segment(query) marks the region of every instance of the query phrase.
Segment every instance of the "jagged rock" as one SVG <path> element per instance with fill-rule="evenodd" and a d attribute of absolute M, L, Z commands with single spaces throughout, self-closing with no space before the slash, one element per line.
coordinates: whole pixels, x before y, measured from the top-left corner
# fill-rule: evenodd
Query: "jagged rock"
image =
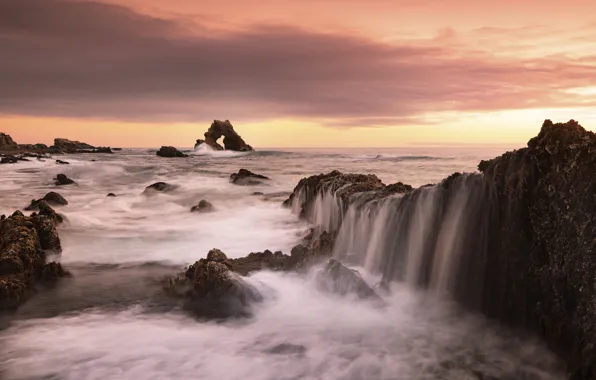
<path fill-rule="evenodd" d="M 200 139 L 196 141 L 195 148 L 205 143 L 215 150 L 219 150 L 246 151 L 253 151 L 254 149 L 243 140 L 235 131 L 229 120 L 222 121 L 218 120 L 214 120 L 209 129 L 205 134 L 205 140 Z M 224 148 L 216 141 L 223 136 L 224 138 L 223 142 L 224 144 Z"/>
<path fill-rule="evenodd" d="M 58 186 L 62 186 L 71 184 L 75 184 L 76 182 L 66 176 L 67 175 L 62 174 L 58 174 L 56 178 L 55 179 L 55 185 Z"/>
<path fill-rule="evenodd" d="M 17 211 L 8 217 L 4 216 L 0 217 L 0 310 L 15 309 L 34 293 L 35 282 L 42 279 L 50 272 L 59 277 L 62 273 L 53 269 L 57 266 L 52 265 L 46 269 L 46 255 L 44 251 L 47 245 L 52 246 L 59 245 L 59 240 L 55 228 L 57 221 L 47 214 L 51 214 L 43 204 L 43 214 L 28 217 Z M 55 235 L 54 239 L 47 239 L 45 235 Z"/>
<path fill-rule="evenodd" d="M 266 250 L 263 252 L 254 252 L 244 257 L 230 260 L 229 261 L 230 266 L 233 271 L 245 276 L 253 272 L 263 270 L 282 271 L 295 269 L 297 260 L 293 260 L 291 256 L 285 255 L 281 251 L 273 252 Z"/>
<path fill-rule="evenodd" d="M 12 139 L 10 135 L 4 133 L 0 133 L 0 150 L 11 150 L 16 149 L 18 148 L 18 144 Z"/>
<path fill-rule="evenodd" d="M 315 281 L 318 289 L 325 292 L 337 294 L 342 296 L 353 295 L 360 299 L 370 300 L 379 304 L 384 304 L 383 299 L 363 280 L 358 271 L 350 269 L 341 264 L 338 260 L 331 259 L 322 271 L 318 271 Z"/>
<path fill-rule="evenodd" d="M 54 141 L 54 145 L 51 147 L 49 149 L 51 153 L 78 153 L 82 151 L 91 151 L 95 150 L 95 147 L 86 143 L 75 141 L 70 140 L 62 138 L 56 138 Z"/>
<path fill-rule="evenodd" d="M 215 210 L 214 206 L 209 202 L 205 200 L 201 200 L 198 204 L 198 205 L 192 207 L 190 211 L 192 212 L 207 213 L 214 212 Z"/>
<path fill-rule="evenodd" d="M 58 164 L 65 165 L 71 164 L 69 162 L 58 159 L 57 161 L 56 159 L 56 163 Z"/>
<path fill-rule="evenodd" d="M 109 193 L 108 192 L 107 197 L 115 197 L 117 196 L 113 193 Z"/>
<path fill-rule="evenodd" d="M 237 274 L 232 272 L 227 263 L 227 257 L 220 250 L 211 250 L 206 259 L 201 259 L 187 269 L 186 274 L 168 280 L 164 289 L 167 294 L 184 299 L 184 308 L 198 317 L 207 318 L 247 317 L 251 315 L 251 304 L 262 301 L 262 297 L 258 290 L 243 279 Z"/>
<path fill-rule="evenodd" d="M 55 192 L 48 192 L 43 198 L 36 200 L 32 200 L 30 205 L 24 209 L 27 211 L 31 211 L 38 210 L 39 206 L 38 207 L 39 202 L 43 201 L 47 202 L 47 204 L 55 206 L 61 206 L 68 205 L 68 201 L 59 194 Z"/>
<path fill-rule="evenodd" d="M 164 182 L 158 182 L 146 187 L 144 191 L 145 194 L 148 194 L 152 192 L 169 192 L 174 190 L 178 187 Z"/>
<path fill-rule="evenodd" d="M 237 185 L 244 186 L 253 186 L 263 184 L 264 180 L 268 180 L 271 179 L 263 175 L 257 174 L 245 169 L 239 169 L 238 173 L 234 173 L 230 175 L 230 182 Z"/>
<path fill-rule="evenodd" d="M 174 147 L 170 146 L 162 146 L 158 152 L 156 154 L 157 156 L 164 157 L 172 157 L 170 158 L 179 157 L 188 157 L 188 155 L 184 154 Z"/>

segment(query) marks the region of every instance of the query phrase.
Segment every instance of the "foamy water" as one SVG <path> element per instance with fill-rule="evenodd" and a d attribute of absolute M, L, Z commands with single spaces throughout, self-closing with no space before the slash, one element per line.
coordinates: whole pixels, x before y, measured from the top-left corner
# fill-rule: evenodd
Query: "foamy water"
<path fill-rule="evenodd" d="M 72 165 L 56 165 L 52 160 L 0 166 L 0 212 L 7 214 L 54 189 L 51 178 L 63 172 L 79 184 L 57 189 L 69 202 L 68 206 L 57 208 L 68 220 L 59 230 L 64 249 L 60 259 L 75 275 L 55 289 L 42 292 L 25 304 L 16 316 L 0 322 L 0 378 L 7 379 L 334 379 L 558 379 L 555 360 L 538 341 L 490 324 L 481 318 L 465 314 L 443 301 L 394 283 L 392 292 L 385 296 L 388 306 L 381 309 L 365 302 L 321 293 L 313 286 L 312 276 L 263 272 L 255 274 L 248 280 L 260 289 L 267 299 L 254 309 L 254 318 L 215 323 L 197 321 L 185 315 L 160 295 L 158 278 L 176 273 L 217 246 L 232 258 L 267 249 L 287 251 L 301 239 L 308 226 L 279 204 L 302 177 L 332 170 L 376 173 L 386 184 L 399 181 L 419 185 L 437 181 L 454 171 L 472 171 L 480 159 L 493 156 L 492 152 L 421 150 L 373 152 L 271 151 L 231 155 L 227 152 L 193 151 L 188 159 L 155 158 L 154 151 L 132 150 L 113 155 L 64 156 Z M 255 187 L 241 187 L 230 184 L 227 177 L 242 167 L 272 177 L 271 183 Z M 143 195 L 144 187 L 160 180 L 179 186 L 172 193 Z M 188 212 L 203 198 L 214 204 L 215 213 L 201 214 Z M 372 286 L 379 276 L 360 270 Z M 110 192 L 119 196 L 105 197 Z"/>

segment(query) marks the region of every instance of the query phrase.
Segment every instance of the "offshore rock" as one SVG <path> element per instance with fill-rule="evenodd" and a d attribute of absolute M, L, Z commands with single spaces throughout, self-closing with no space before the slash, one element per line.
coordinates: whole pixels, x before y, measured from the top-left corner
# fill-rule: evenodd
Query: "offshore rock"
<path fill-rule="evenodd" d="M 57 161 L 56 159 L 56 164 L 66 165 L 70 164 L 69 162 L 58 159 Z"/>
<path fill-rule="evenodd" d="M 17 211 L 8 217 L 3 215 L 0 219 L 0 310 L 15 309 L 34 293 L 36 282 L 49 278 L 50 272 L 54 278 L 63 276 L 66 272 L 62 270 L 60 264 L 52 263 L 46 265 L 46 256 L 44 249 L 59 248 L 59 239 L 55 228 L 58 222 L 50 216 L 49 206 L 42 204 L 43 214 L 28 217 Z"/>
<path fill-rule="evenodd" d="M 363 280 L 358 271 L 350 269 L 341 264 L 339 261 L 332 259 L 327 264 L 324 269 L 318 272 L 315 279 L 316 284 L 318 289 L 325 292 L 336 294 L 342 296 L 353 295 L 360 299 L 370 300 L 380 305 L 384 304 L 383 299 Z"/>
<path fill-rule="evenodd" d="M 58 174 L 56 178 L 55 179 L 55 185 L 58 186 L 62 186 L 66 185 L 75 184 L 76 182 L 66 176 L 67 175 L 62 174 Z"/>
<path fill-rule="evenodd" d="M 10 135 L 4 133 L 0 133 L 0 150 L 11 150 L 18 149 L 18 144 L 12 139 Z"/>
<path fill-rule="evenodd" d="M 49 148 L 50 152 L 63 153 L 78 153 L 82 151 L 94 151 L 95 147 L 86 143 L 75 141 L 70 140 L 62 138 L 56 138 L 54 141 L 54 145 Z"/>
<path fill-rule="evenodd" d="M 266 176 L 254 173 L 246 169 L 239 169 L 238 173 L 234 173 L 230 175 L 230 182 L 236 185 L 245 186 L 254 186 L 263 184 L 267 180 L 271 179 Z"/>
<path fill-rule="evenodd" d="M 162 146 L 156 154 L 157 156 L 164 157 L 173 158 L 180 157 L 180 158 L 184 157 L 188 157 L 188 155 L 184 154 L 174 147 L 170 146 Z"/>
<path fill-rule="evenodd" d="M 192 207 L 190 211 L 192 212 L 207 213 L 214 212 L 215 210 L 214 206 L 209 202 L 205 200 L 201 200 L 198 204 L 198 205 Z"/>
<path fill-rule="evenodd" d="M 107 196 L 108 197 L 116 197 L 116 194 L 112 193 L 108 193 Z"/>
<path fill-rule="evenodd" d="M 245 152 L 255 150 L 243 140 L 240 135 L 237 134 L 229 120 L 222 121 L 218 120 L 214 120 L 207 132 L 204 134 L 205 140 L 200 139 L 196 141 L 195 149 L 202 144 L 206 144 L 215 150 L 228 150 Z M 216 141 L 223 136 L 223 141 L 224 145 L 223 147 Z"/>
<path fill-rule="evenodd" d="M 174 190 L 178 187 L 164 182 L 158 182 L 151 185 L 147 186 L 145 190 L 144 189 L 144 194 L 150 194 L 153 192 L 169 192 Z"/>
<path fill-rule="evenodd" d="M 63 206 L 68 205 L 68 201 L 59 194 L 55 192 L 48 192 L 43 198 L 36 200 L 32 200 L 29 206 L 24 209 L 27 211 L 32 211 L 40 209 L 38 205 L 41 201 L 46 201 L 48 205 L 57 206 Z"/>
<path fill-rule="evenodd" d="M 164 289 L 166 293 L 184 300 L 184 309 L 201 318 L 216 318 L 247 317 L 251 315 L 251 304 L 262 301 L 262 296 L 258 290 L 237 274 L 231 271 L 226 255 L 219 250 L 215 249 L 209 252 L 206 259 L 201 259 L 187 269 L 185 274 L 168 280 Z"/>

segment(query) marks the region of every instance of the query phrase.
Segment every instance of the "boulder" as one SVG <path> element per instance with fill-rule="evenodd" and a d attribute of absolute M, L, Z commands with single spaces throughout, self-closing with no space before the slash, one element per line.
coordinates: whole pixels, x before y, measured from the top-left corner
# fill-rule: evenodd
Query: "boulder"
<path fill-rule="evenodd" d="M 237 134 L 229 120 L 222 121 L 218 120 L 214 120 L 207 132 L 204 134 L 205 140 L 200 139 L 196 141 L 195 148 L 205 143 L 215 150 L 224 150 L 241 151 L 243 152 L 255 150 L 243 140 L 240 135 Z M 224 145 L 223 147 L 216 141 L 223 136 L 223 141 Z"/>
<path fill-rule="evenodd" d="M 168 157 L 172 158 L 179 157 L 188 157 L 188 155 L 184 154 L 174 147 L 170 146 L 162 146 L 158 152 L 156 154 L 157 156 L 164 157 Z"/>
<path fill-rule="evenodd" d="M 251 304 L 262 301 L 262 296 L 258 290 L 243 279 L 237 274 L 231 271 L 227 262 L 227 257 L 220 250 L 211 250 L 205 259 L 201 259 L 189 267 L 184 274 L 168 280 L 164 289 L 166 293 L 184 300 L 183 307 L 197 317 L 206 318 L 216 318 L 247 317 L 251 315 Z"/>
<path fill-rule="evenodd" d="M 153 192 L 169 192 L 174 190 L 178 187 L 164 182 L 158 182 L 151 185 L 147 186 L 145 190 L 144 191 L 145 194 L 149 194 Z"/>
<path fill-rule="evenodd" d="M 263 175 L 257 174 L 245 169 L 239 169 L 238 173 L 234 173 L 230 175 L 230 182 L 236 185 L 245 186 L 253 186 L 263 184 L 267 180 L 271 179 Z"/>
<path fill-rule="evenodd" d="M 192 212 L 207 213 L 214 212 L 215 210 L 214 206 L 209 202 L 205 200 L 201 200 L 198 204 L 198 205 L 192 207 L 190 211 Z"/>
<path fill-rule="evenodd" d="M 66 185 L 75 184 L 76 182 L 66 176 L 67 175 L 62 174 L 58 174 L 56 178 L 55 177 L 55 182 L 56 186 L 62 186 Z"/>
<path fill-rule="evenodd" d="M 59 264 L 51 263 L 46 265 L 46 254 L 44 249 L 60 250 L 59 238 L 56 229 L 57 221 L 51 216 L 47 204 L 42 206 L 43 211 L 38 215 L 28 217 L 17 211 L 8 217 L 4 216 L 0 217 L 0 268 L 0 310 L 15 309 L 34 293 L 36 282 L 43 280 L 51 273 L 53 278 L 63 277 L 64 272 Z"/>
<path fill-rule="evenodd" d="M 116 197 L 116 194 L 112 193 L 108 193 L 107 196 L 108 197 Z"/>
<path fill-rule="evenodd" d="M 0 158 L 0 164 L 12 164 L 17 163 L 20 161 L 28 161 L 25 159 L 23 159 L 20 157 L 12 155 L 5 155 Z"/>
<path fill-rule="evenodd" d="M 358 271 L 350 269 L 341 264 L 338 260 L 331 259 L 324 268 L 317 273 L 315 280 L 317 288 L 322 291 L 335 294 L 342 296 L 352 295 L 360 299 L 370 300 L 379 304 L 384 304 L 383 299 L 363 280 Z"/>
<path fill-rule="evenodd" d="M 56 159 L 56 163 L 58 164 L 65 165 L 71 164 L 69 162 L 58 159 L 57 161 Z"/>
<path fill-rule="evenodd" d="M 36 200 L 32 200 L 29 206 L 24 209 L 27 211 L 32 211 L 40 209 L 38 205 L 41 201 L 46 201 L 48 205 L 57 206 L 63 206 L 68 205 L 68 201 L 59 194 L 55 192 L 48 192 L 43 198 Z"/>

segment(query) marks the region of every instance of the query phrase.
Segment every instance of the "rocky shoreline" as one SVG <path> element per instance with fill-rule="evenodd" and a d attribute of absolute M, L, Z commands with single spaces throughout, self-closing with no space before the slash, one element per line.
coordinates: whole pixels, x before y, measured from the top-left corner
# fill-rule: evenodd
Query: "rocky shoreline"
<path fill-rule="evenodd" d="M 318 264 L 328 262 L 316 277 L 320 289 L 342 295 L 350 293 L 382 305 L 382 297 L 354 272 L 332 258 L 338 235 L 348 212 L 357 213 L 366 206 L 395 199 L 404 201 L 395 207 L 405 207 L 406 201 L 416 202 L 429 188 L 438 193 L 441 202 L 438 212 L 442 218 L 458 202 L 464 185 L 476 198 L 465 201 L 466 207 L 478 207 L 475 217 L 483 219 L 465 240 L 471 253 L 462 256 L 453 282 L 447 292 L 464 307 L 514 327 L 534 331 L 565 361 L 571 379 L 596 379 L 596 216 L 596 135 L 585 130 L 575 121 L 555 124 L 547 119 L 537 137 L 530 140 L 526 147 L 478 164 L 479 173 L 467 174 L 456 173 L 437 184 L 416 189 L 400 182 L 388 185 L 372 174 L 347 174 L 335 171 L 301 179 L 283 205 L 315 226 L 289 253 L 267 251 L 251 253 L 244 257 L 231 259 L 216 248 L 178 275 L 164 279 L 162 285 L 165 294 L 180 302 L 181 307 L 199 318 L 222 318 L 251 316 L 251 306 L 260 302 L 263 298 L 246 277 L 259 270 L 304 272 Z M 47 252 L 61 252 L 57 228 L 63 219 L 48 203 L 57 206 L 69 204 L 58 194 L 49 193 L 45 198 L 31 201 L 28 209 L 40 211 L 27 216 L 18 211 L 0 220 L 0 309 L 13 310 L 35 293 L 38 284 L 53 282 L 69 274 L 56 262 L 47 262 Z M 214 147 L 219 137 L 224 136 L 225 149 L 253 150 L 243 141 L 229 139 L 219 128 L 229 122 L 215 122 L 201 142 Z M 230 182 L 239 185 L 261 184 L 270 178 L 242 170 L 230 176 Z M 175 186 L 161 182 L 147 187 L 144 193 L 175 191 Z M 385 263 L 382 284 L 399 279 L 390 266 L 402 263 Z M 90 149 L 78 142 L 59 142 L 64 149 L 79 152 Z M 430 273 L 424 273 L 416 284 L 428 290 L 434 287 Z M 0 135 L 4 151 L 7 145 L 17 151 L 22 148 L 6 135 Z M 205 212 L 213 210 L 213 205 L 204 202 L 193 211 Z M 167 149 L 163 152 L 168 157 L 182 157 L 180 151 Z M 427 236 L 434 250 L 440 242 L 436 236 Z M 469 243 L 471 239 L 482 240 L 483 248 L 476 242 Z M 428 256 L 429 265 L 437 258 Z"/>

